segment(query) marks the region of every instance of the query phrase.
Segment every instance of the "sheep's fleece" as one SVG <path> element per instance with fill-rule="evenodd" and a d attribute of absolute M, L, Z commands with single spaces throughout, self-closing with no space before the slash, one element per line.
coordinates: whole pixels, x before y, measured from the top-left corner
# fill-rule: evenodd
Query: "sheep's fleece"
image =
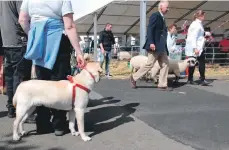
<path fill-rule="evenodd" d="M 118 53 L 117 56 L 119 60 L 130 60 L 131 59 L 131 55 L 130 52 L 124 51 L 122 51 Z"/>
<path fill-rule="evenodd" d="M 181 72 L 185 71 L 186 69 L 190 64 L 191 63 L 188 63 L 189 60 L 193 60 L 194 62 L 192 63 L 196 63 L 196 59 L 194 58 L 188 58 L 190 59 L 182 60 L 175 60 L 169 59 L 169 74 L 175 73 L 174 74 L 179 77 Z M 136 56 L 132 58 L 131 57 L 130 64 L 133 69 L 134 69 L 138 70 L 139 68 L 147 63 L 148 58 L 147 56 L 139 55 L 137 56 Z M 157 60 L 154 66 L 154 67 L 159 68 L 160 68 L 158 61 Z M 194 65 L 196 64 L 191 64 L 193 65 Z"/>

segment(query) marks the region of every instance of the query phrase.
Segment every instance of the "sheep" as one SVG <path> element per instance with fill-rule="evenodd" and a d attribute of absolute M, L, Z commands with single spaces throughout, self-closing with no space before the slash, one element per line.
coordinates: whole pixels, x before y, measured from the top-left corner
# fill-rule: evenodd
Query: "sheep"
<path fill-rule="evenodd" d="M 136 56 L 132 57 L 130 61 L 131 73 L 135 72 L 142 67 L 145 63 L 146 65 L 146 63 L 148 59 L 148 57 L 141 55 Z M 142 79 L 147 81 L 148 83 L 148 80 L 153 80 L 155 82 L 157 81 L 156 78 L 151 78 L 151 73 L 149 72 L 147 72 L 146 75 L 141 78 Z"/>
<path fill-rule="evenodd" d="M 178 81 L 180 77 L 180 73 L 185 71 L 187 67 L 191 66 L 195 66 L 197 62 L 196 58 L 195 58 L 192 57 L 185 60 L 175 60 L 169 59 L 169 74 L 175 74 L 176 77 L 175 82 L 179 82 Z M 148 57 L 140 55 L 134 57 L 130 60 L 130 64 L 132 68 L 132 73 L 135 68 L 135 71 L 139 69 L 141 66 L 146 64 L 148 59 Z M 158 62 L 157 60 L 154 66 L 150 71 L 151 77 L 154 81 L 156 81 L 155 77 L 158 72 L 160 69 L 160 67 Z"/>
<path fill-rule="evenodd" d="M 122 51 L 117 54 L 118 60 L 130 60 L 131 59 L 131 55 L 130 52 L 124 51 Z"/>

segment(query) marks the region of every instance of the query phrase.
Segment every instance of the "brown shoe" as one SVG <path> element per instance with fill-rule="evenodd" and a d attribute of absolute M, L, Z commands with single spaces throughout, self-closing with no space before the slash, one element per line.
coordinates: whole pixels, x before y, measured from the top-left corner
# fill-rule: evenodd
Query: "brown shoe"
<path fill-rule="evenodd" d="M 132 74 L 130 77 L 131 85 L 133 89 L 136 89 L 136 81 L 134 80 Z"/>
<path fill-rule="evenodd" d="M 173 88 L 167 87 L 158 87 L 160 90 L 165 91 L 173 91 Z"/>

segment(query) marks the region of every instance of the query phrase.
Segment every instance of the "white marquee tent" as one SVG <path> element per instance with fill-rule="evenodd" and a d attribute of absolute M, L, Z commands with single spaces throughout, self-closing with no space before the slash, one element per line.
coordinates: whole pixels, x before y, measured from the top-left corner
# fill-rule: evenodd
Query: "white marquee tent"
<path fill-rule="evenodd" d="M 113 24 L 113 32 L 116 34 L 140 34 L 140 1 L 123 1 L 101 0 L 92 0 L 98 3 L 93 3 L 92 6 L 88 6 L 88 10 L 100 8 L 94 11 L 97 13 L 97 32 L 100 32 L 108 22 Z M 215 34 L 221 34 L 225 32 L 229 27 L 229 23 L 225 23 L 224 25 L 219 28 L 216 28 L 221 24 L 229 19 L 229 1 L 170 1 L 170 10 L 166 17 L 166 21 L 168 25 L 174 22 L 180 27 L 181 27 L 183 23 L 187 20 L 191 23 L 193 14 L 194 14 L 195 10 L 200 9 L 204 10 L 206 13 L 206 21 L 203 22 L 206 27 L 211 27 Z M 93 27 L 94 23 L 93 22 L 94 12 L 88 11 L 88 15 L 81 17 L 83 16 L 76 17 L 76 21 L 78 28 L 79 33 L 86 35 L 87 34 L 93 34 Z M 146 26 L 148 23 L 148 19 L 153 12 L 157 11 L 158 1 L 146 1 Z M 87 9 L 87 7 L 81 7 L 80 5 L 77 7 L 85 8 Z M 92 1 L 88 0 L 86 1 Z"/>

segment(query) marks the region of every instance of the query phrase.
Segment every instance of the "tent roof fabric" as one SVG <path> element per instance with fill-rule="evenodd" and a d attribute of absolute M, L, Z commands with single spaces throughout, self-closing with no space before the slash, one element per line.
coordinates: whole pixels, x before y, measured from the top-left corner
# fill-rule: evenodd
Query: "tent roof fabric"
<path fill-rule="evenodd" d="M 171 24 L 175 22 L 179 26 L 177 27 L 182 27 L 183 23 L 187 20 L 189 24 L 191 23 L 193 14 L 195 13 L 195 11 L 200 9 L 206 11 L 205 19 L 207 19 L 203 22 L 204 26 L 205 24 L 213 30 L 215 34 L 221 34 L 225 32 L 225 30 L 229 29 L 229 23 L 222 24 L 229 20 L 229 10 L 228 12 L 229 5 L 229 1 L 174 1 L 170 1 L 168 14 L 165 16 L 167 25 Z M 113 33 L 118 34 L 139 34 L 140 30 L 140 1 L 113 1 L 106 6 L 96 11 L 98 15 L 97 28 L 98 33 L 103 30 L 107 22 L 113 24 Z M 77 26 L 79 34 L 93 34 L 93 13 L 83 17 L 77 20 L 76 21 Z M 148 25 L 148 21 L 151 14 L 157 11 L 158 1 L 147 1 L 146 4 L 147 15 L 147 19 L 146 25 Z M 224 24 L 220 27 L 217 27 L 221 25 Z"/>

